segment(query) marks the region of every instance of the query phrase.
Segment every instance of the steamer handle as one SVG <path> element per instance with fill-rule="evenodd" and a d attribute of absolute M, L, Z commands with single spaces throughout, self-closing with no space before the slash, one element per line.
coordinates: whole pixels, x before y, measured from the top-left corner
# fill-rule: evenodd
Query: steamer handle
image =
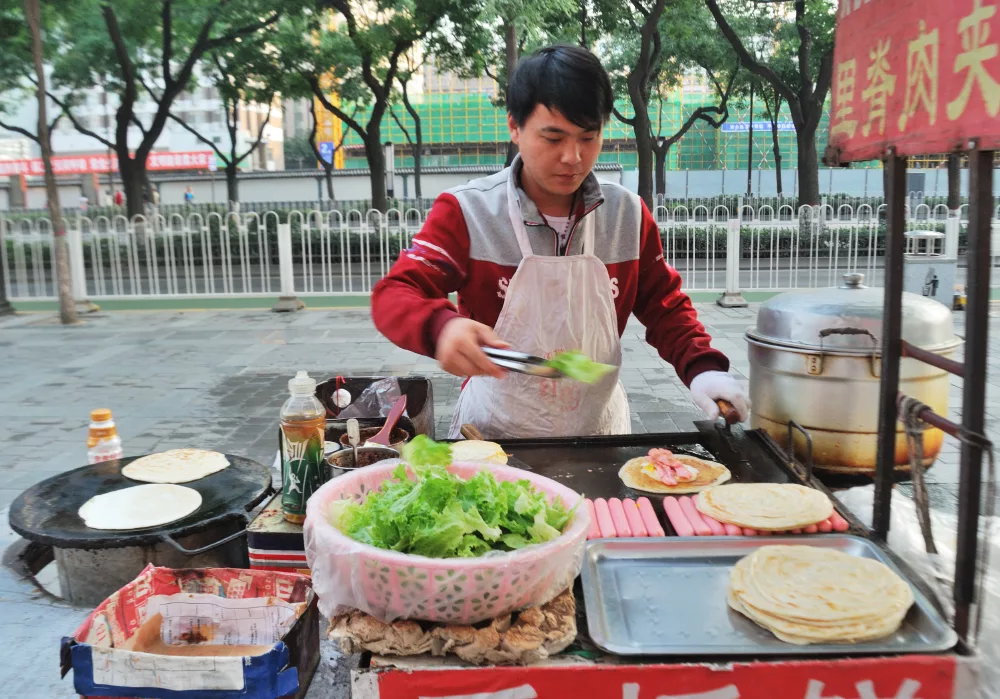
<path fill-rule="evenodd" d="M 788 447 L 787 456 L 790 467 L 794 468 L 794 431 L 797 430 L 805 437 L 807 448 L 807 457 L 806 462 L 807 474 L 810 480 L 812 480 L 814 467 L 813 454 L 813 443 L 810 433 L 793 420 L 789 420 L 788 427 Z"/>
<path fill-rule="evenodd" d="M 188 556 L 195 556 L 212 550 L 246 535 L 248 530 L 244 528 L 218 541 L 196 549 L 188 549 L 180 544 L 168 534 L 162 535 L 161 539 L 175 548 L 179 552 Z"/>

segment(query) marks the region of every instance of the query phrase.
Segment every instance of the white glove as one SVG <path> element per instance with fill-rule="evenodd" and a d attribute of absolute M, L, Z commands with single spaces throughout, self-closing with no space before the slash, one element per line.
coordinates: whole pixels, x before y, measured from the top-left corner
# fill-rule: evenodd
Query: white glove
<path fill-rule="evenodd" d="M 730 402 L 735 408 L 738 413 L 741 422 L 748 418 L 751 406 L 750 401 L 743 384 L 726 372 L 716 371 L 707 371 L 697 375 L 691 382 L 690 389 L 695 403 L 713 420 L 719 417 L 720 411 L 715 401 L 722 399 Z"/>

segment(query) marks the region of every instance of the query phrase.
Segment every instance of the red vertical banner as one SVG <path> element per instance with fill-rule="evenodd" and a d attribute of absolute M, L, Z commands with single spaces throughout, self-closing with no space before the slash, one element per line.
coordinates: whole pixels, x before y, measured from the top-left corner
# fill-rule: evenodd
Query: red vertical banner
<path fill-rule="evenodd" d="M 969 149 L 969 141 L 976 140 L 980 149 L 1000 148 L 1000 28 L 1000 0 L 840 0 L 835 45 L 828 161 L 845 162 L 881 158 L 891 146 L 901 156 Z"/>

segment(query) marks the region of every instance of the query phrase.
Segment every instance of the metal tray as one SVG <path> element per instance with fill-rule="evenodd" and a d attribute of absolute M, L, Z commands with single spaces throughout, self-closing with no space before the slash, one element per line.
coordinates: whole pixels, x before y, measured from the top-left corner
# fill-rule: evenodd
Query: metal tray
<path fill-rule="evenodd" d="M 944 652 L 957 644 L 957 636 L 919 589 L 912 585 L 915 601 L 897 634 L 875 641 L 853 644 L 817 644 L 802 646 L 786 643 L 728 606 L 726 599 L 730 570 L 737 561 L 764 545 L 789 544 L 818 546 L 881 561 L 906 580 L 896 565 L 873 543 L 860 537 L 828 534 L 814 537 L 721 537 L 594 540 L 587 545 L 582 575 L 587 622 L 592 641 L 603 650 L 619 655 L 722 656 L 791 656 L 832 654 L 841 655 Z"/>

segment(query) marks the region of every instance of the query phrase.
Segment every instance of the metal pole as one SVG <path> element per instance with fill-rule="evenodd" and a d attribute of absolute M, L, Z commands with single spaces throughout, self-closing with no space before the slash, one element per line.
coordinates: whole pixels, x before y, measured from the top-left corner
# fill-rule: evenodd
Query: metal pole
<path fill-rule="evenodd" d="M 962 417 L 965 430 L 980 434 L 984 433 L 984 409 L 986 393 L 987 357 L 989 326 L 992 197 L 994 151 L 971 150 L 969 154 L 970 194 L 966 323 L 966 338 Z M 961 449 L 955 584 L 955 629 L 965 639 L 970 629 L 971 608 L 975 601 L 975 587 L 980 506 L 982 448 L 978 445 L 962 442 Z"/>
<path fill-rule="evenodd" d="M 752 195 L 753 149 L 754 121 L 754 116 L 753 112 L 754 106 L 754 85 L 751 81 L 750 86 L 750 108 L 749 121 L 748 146 L 747 183 L 747 188 L 746 195 L 749 199 Z"/>
<path fill-rule="evenodd" d="M 896 156 L 892 149 L 886 163 L 888 184 L 887 229 L 881 359 L 881 376 L 874 511 L 873 524 L 875 538 L 886 542 L 890 526 L 891 502 L 894 476 L 898 413 L 896 402 L 899 382 L 901 350 L 903 274 L 905 237 L 906 159 Z"/>
<path fill-rule="evenodd" d="M 2 214 L 0 214 L 0 316 L 10 315 L 14 313 L 14 309 L 8 300 L 6 288 L 7 285 L 5 276 L 6 272 L 5 268 L 7 259 L 6 251 L 5 232 L 5 224 Z"/>

